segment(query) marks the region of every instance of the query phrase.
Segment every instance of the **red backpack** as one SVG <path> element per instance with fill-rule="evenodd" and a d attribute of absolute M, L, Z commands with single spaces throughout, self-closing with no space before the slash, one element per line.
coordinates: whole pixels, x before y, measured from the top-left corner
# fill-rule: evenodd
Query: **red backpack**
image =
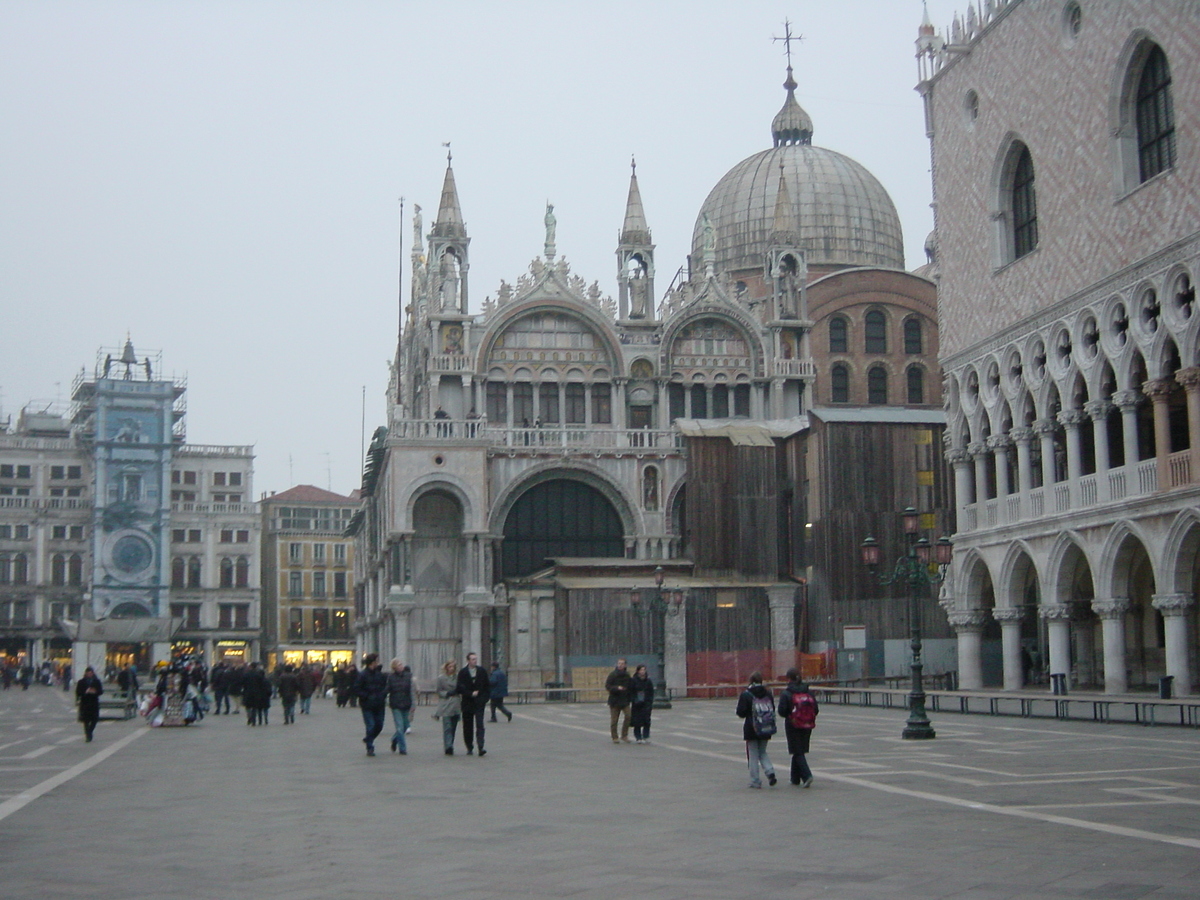
<path fill-rule="evenodd" d="M 818 707 L 815 697 L 810 693 L 793 693 L 791 710 L 788 719 L 789 723 L 795 728 L 809 731 L 815 727 L 815 722 L 818 712 Z"/>

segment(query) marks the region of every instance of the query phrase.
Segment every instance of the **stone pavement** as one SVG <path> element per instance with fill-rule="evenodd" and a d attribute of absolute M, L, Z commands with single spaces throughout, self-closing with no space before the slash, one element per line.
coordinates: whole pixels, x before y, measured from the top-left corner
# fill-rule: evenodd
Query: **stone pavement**
<path fill-rule="evenodd" d="M 607 735 L 607 709 L 598 703 L 514 706 L 515 720 L 488 726 L 487 758 L 442 755 L 439 727 L 426 707 L 418 709 L 406 758 L 387 753 L 387 730 L 375 759 L 364 756 L 359 711 L 316 700 L 313 714 L 285 727 L 277 704 L 269 727 L 248 728 L 241 717 L 211 717 L 193 727 L 149 730 L 141 720 L 100 723 L 95 742 L 85 745 L 67 694 L 37 686 L 0 693 L 0 896 L 54 900 L 84 897 L 153 900 L 178 896 L 226 898 L 604 898 L 790 898 L 972 898 L 1196 899 L 1200 891 L 1200 731 L 943 714 L 933 717 L 939 737 L 925 743 L 901 741 L 902 711 L 825 706 L 809 757 L 817 780 L 809 791 L 787 785 L 785 742 L 773 739 L 771 755 L 781 775 L 779 787 L 749 790 L 734 701 L 683 701 L 655 714 L 652 745 L 613 745 Z"/>

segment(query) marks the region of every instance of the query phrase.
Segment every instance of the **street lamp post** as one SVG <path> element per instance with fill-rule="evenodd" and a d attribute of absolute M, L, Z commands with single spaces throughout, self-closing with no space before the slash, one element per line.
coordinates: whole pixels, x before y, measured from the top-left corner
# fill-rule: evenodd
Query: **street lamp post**
<path fill-rule="evenodd" d="M 672 704 L 666 687 L 666 628 L 668 616 L 674 617 L 680 614 L 683 601 L 683 592 L 672 592 L 670 599 L 664 597 L 663 586 L 665 575 L 663 567 L 659 564 L 654 571 L 654 589 L 649 601 L 643 611 L 640 592 L 635 591 L 631 599 L 632 606 L 641 612 L 658 614 L 661 618 L 662 634 L 661 646 L 658 652 L 663 689 L 654 691 L 653 709 L 672 709 Z"/>
<path fill-rule="evenodd" d="M 910 621 L 912 658 L 911 669 L 910 714 L 902 734 L 903 738 L 916 740 L 931 739 L 936 736 L 925 711 L 925 695 L 922 682 L 923 664 L 919 596 L 922 589 L 943 581 L 952 556 L 952 542 L 944 536 L 931 544 L 927 538 L 919 535 L 919 518 L 916 510 L 910 506 L 901 513 L 907 545 L 905 554 L 897 558 L 892 573 L 878 575 L 881 584 L 903 583 L 906 587 Z M 873 537 L 868 536 L 861 545 L 862 560 L 873 574 L 878 574 L 882 549 Z M 935 567 L 931 572 L 931 562 Z"/>

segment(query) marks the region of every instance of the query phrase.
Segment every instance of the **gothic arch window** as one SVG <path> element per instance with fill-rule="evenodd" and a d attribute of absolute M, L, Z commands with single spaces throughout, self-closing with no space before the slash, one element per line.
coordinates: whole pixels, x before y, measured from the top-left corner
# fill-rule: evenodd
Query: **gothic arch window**
<path fill-rule="evenodd" d="M 77 553 L 72 553 L 68 560 L 67 583 L 73 586 L 78 586 L 83 584 L 83 559 L 81 554 Z"/>
<path fill-rule="evenodd" d="M 61 586 L 66 584 L 66 554 L 54 554 L 51 561 L 51 583 L 56 586 Z"/>
<path fill-rule="evenodd" d="M 886 318 L 883 312 L 879 310 L 869 310 L 864 317 L 864 329 L 865 349 L 866 353 L 878 354 L 887 353 Z"/>
<path fill-rule="evenodd" d="M 868 370 L 867 383 L 868 403 L 876 405 L 884 405 L 888 403 L 887 378 L 887 371 L 882 365 L 875 365 Z"/>
<path fill-rule="evenodd" d="M 849 368 L 843 364 L 835 364 L 831 370 L 831 403 L 849 403 Z"/>
<path fill-rule="evenodd" d="M 922 331 L 920 320 L 914 317 L 907 319 L 904 323 L 904 352 L 908 355 L 918 355 L 923 352 Z"/>
<path fill-rule="evenodd" d="M 235 586 L 242 588 L 249 586 L 249 568 L 250 570 L 249 560 L 245 557 L 239 557 L 235 564 Z"/>
<path fill-rule="evenodd" d="M 842 316 L 835 316 L 829 322 L 829 353 L 848 353 L 848 320 Z"/>
<path fill-rule="evenodd" d="M 1159 46 L 1152 45 L 1142 65 L 1135 100 L 1135 121 L 1137 136 L 1140 181 L 1145 181 L 1175 165 L 1175 133 L 1171 74 L 1165 54 Z"/>
<path fill-rule="evenodd" d="M 1019 259 L 1035 249 L 1038 243 L 1038 225 L 1034 167 L 1029 148 L 1021 144 L 1016 153 L 1011 180 L 1008 187 L 1011 209 L 1012 259 Z"/>
<path fill-rule="evenodd" d="M 924 374 L 921 367 L 915 365 L 909 367 L 906 373 L 907 401 L 910 404 L 924 404 Z"/>

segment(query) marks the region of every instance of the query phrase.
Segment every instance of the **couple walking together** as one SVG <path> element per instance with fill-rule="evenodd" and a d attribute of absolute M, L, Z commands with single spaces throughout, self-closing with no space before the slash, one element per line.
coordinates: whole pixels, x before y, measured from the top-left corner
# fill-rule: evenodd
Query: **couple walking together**
<path fill-rule="evenodd" d="M 640 744 L 649 742 L 654 693 L 654 682 L 649 679 L 646 666 L 638 665 L 632 675 L 628 673 L 626 659 L 617 659 L 616 667 L 606 680 L 610 713 L 610 729 L 613 743 L 629 742 L 628 732 L 632 721 L 636 742 Z M 622 726 L 618 737 L 618 719 Z"/>
<path fill-rule="evenodd" d="M 772 693 L 764 684 L 761 672 L 751 673 L 748 687 L 739 698 L 735 714 L 744 720 L 743 735 L 746 744 L 750 788 L 762 788 L 760 770 L 766 774 L 769 785 L 773 786 L 778 782 L 775 770 L 767 753 L 767 743 L 777 731 L 776 714 L 784 720 L 788 751 L 791 756 L 790 780 L 792 785 L 812 786 L 813 777 L 806 760 L 812 732 L 819 709 L 816 699 L 795 668 L 790 668 L 786 674 L 788 683 L 780 695 L 777 708 Z"/>
<path fill-rule="evenodd" d="M 473 755 L 477 744 L 479 757 L 485 756 L 485 713 L 490 701 L 492 709 L 491 721 L 496 722 L 496 710 L 502 711 L 510 722 L 513 716 L 502 703 L 507 693 L 507 676 L 494 661 L 490 675 L 479 666 L 477 654 L 473 652 L 467 655 L 467 664 L 455 674 L 455 664 L 452 660 L 445 663 L 436 683 L 439 704 L 432 717 L 442 722 L 444 751 L 445 755 L 454 755 L 455 732 L 461 719 L 464 739 L 468 755 Z"/>

